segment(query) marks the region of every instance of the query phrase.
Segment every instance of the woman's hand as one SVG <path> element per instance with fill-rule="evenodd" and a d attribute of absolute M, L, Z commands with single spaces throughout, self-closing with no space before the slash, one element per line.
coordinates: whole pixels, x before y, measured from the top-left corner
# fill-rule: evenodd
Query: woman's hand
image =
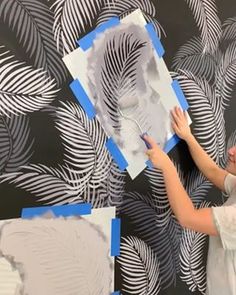
<path fill-rule="evenodd" d="M 172 123 L 172 127 L 175 133 L 182 139 L 186 141 L 187 141 L 188 138 L 192 136 L 191 130 L 189 126 L 187 116 L 187 112 L 183 112 L 180 107 L 175 107 L 171 112 L 173 120 Z"/>
<path fill-rule="evenodd" d="M 161 150 L 161 149 L 157 144 L 153 138 L 147 135 L 144 135 L 143 137 L 144 139 L 150 146 L 146 153 L 155 168 L 163 170 L 164 168 L 168 166 L 168 163 L 172 163 L 171 162 L 167 154 Z"/>

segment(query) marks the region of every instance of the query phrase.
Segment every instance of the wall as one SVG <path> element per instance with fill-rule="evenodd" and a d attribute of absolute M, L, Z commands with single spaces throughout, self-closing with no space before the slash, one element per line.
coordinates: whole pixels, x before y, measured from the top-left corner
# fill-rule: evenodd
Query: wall
<path fill-rule="evenodd" d="M 235 118 L 236 104 L 235 100 L 236 20 L 235 12 L 236 4 L 232 0 L 218 1 L 185 0 L 179 1 L 163 0 L 151 2 L 142 0 L 114 1 L 105 9 L 107 1 L 82 0 L 70 1 L 2 0 L 0 4 L 0 78 L 0 135 L 0 219 L 20 216 L 22 207 L 88 201 L 92 202 L 95 207 L 117 205 L 122 221 L 122 254 L 117 264 L 116 289 L 123 290 L 121 294 L 205 294 L 205 269 L 207 245 L 207 239 L 204 235 L 181 229 L 168 206 L 162 177 L 159 172 L 147 170 L 132 183 L 126 174 L 119 171 L 107 152 L 103 147 L 105 137 L 101 129 L 95 123 L 88 128 L 88 121 L 82 110 L 75 104 L 75 100 L 68 86 L 72 79 L 61 61 L 62 56 L 76 48 L 76 39 L 82 36 L 99 22 L 114 14 L 121 16 L 137 7 L 141 8 L 146 14 L 147 18 L 152 21 L 158 20 L 162 41 L 166 51 L 165 60 L 170 70 L 176 72 L 188 100 L 193 121 L 193 132 L 203 147 L 221 166 L 225 166 L 225 150 L 236 142 Z M 222 203 L 225 199 L 195 168 L 185 144 L 182 142 L 169 154 L 178 167 L 181 178 L 196 206 L 208 206 Z M 86 165 L 82 167 L 84 157 L 82 152 L 85 146 L 89 152 L 86 158 Z M 98 162 L 101 158 L 106 158 L 105 165 Z M 138 269 L 139 276 L 135 277 L 134 268 Z"/>

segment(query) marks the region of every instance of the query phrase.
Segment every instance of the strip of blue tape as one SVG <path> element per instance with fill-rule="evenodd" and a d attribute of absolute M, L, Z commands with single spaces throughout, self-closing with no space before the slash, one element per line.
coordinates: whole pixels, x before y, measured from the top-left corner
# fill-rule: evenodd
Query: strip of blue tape
<path fill-rule="evenodd" d="M 111 257 L 120 255 L 120 248 L 121 230 L 121 220 L 118 218 L 114 218 L 112 219 L 111 232 Z"/>
<path fill-rule="evenodd" d="M 183 92 L 179 83 L 177 80 L 173 80 L 172 85 L 172 87 L 175 92 L 181 106 L 183 110 L 187 110 L 189 107 L 188 103 Z"/>
<path fill-rule="evenodd" d="M 180 139 L 176 134 L 172 136 L 166 143 L 164 149 L 164 150 L 167 154 L 170 150 L 172 150 L 174 146 L 176 146 L 180 141 Z"/>
<path fill-rule="evenodd" d="M 74 94 L 76 98 L 86 113 L 89 119 L 93 119 L 96 115 L 96 111 L 94 107 L 78 79 L 75 79 L 70 85 L 70 87 Z"/>
<path fill-rule="evenodd" d="M 120 295 L 120 291 L 116 291 L 116 292 L 111 293 L 111 295 Z"/>
<path fill-rule="evenodd" d="M 102 24 L 92 31 L 77 41 L 77 42 L 81 48 L 85 51 L 90 48 L 93 44 L 94 40 L 97 36 L 97 34 L 102 33 L 107 29 L 111 28 L 120 24 L 120 21 L 118 17 L 112 17 L 107 21 Z"/>
<path fill-rule="evenodd" d="M 67 205 L 59 206 L 47 206 L 37 207 L 27 208 L 23 208 L 21 213 L 21 217 L 25 219 L 29 219 L 35 217 L 40 216 L 50 211 L 51 212 L 57 217 L 62 216 L 64 217 L 73 216 L 87 215 L 91 214 L 91 210 L 92 208 L 91 204 L 87 203 L 82 203 L 84 204 Z"/>
<path fill-rule="evenodd" d="M 123 171 L 128 167 L 128 163 L 125 158 L 121 152 L 119 148 L 113 140 L 112 138 L 109 138 L 106 143 L 106 146 L 108 150 L 109 151 L 113 158 L 116 162 L 120 170 Z"/>
<path fill-rule="evenodd" d="M 152 169 L 153 167 L 153 165 L 151 161 L 149 160 L 147 160 L 146 163 L 145 163 L 148 168 Z"/>
<path fill-rule="evenodd" d="M 149 36 L 152 41 L 154 47 L 157 52 L 158 56 L 161 58 L 162 58 L 165 52 L 165 51 L 159 38 L 156 33 L 154 25 L 151 23 L 149 23 L 145 25 L 145 27 L 149 34 Z"/>

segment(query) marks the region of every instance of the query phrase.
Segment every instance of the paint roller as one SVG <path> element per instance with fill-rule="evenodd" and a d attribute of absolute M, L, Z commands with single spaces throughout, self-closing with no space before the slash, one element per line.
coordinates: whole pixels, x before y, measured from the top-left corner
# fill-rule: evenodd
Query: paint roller
<path fill-rule="evenodd" d="M 124 109 L 131 109 L 138 105 L 138 101 L 136 97 L 131 97 L 128 99 L 127 97 L 123 99 L 120 99 L 119 104 L 117 108 L 120 116 L 125 119 L 131 121 L 136 124 L 140 132 L 140 137 L 144 142 L 147 148 L 150 149 L 151 147 L 151 145 L 145 140 L 144 136 L 149 134 L 146 133 L 148 132 L 143 131 L 142 127 L 141 126 L 137 120 L 131 117 L 123 112 Z"/>

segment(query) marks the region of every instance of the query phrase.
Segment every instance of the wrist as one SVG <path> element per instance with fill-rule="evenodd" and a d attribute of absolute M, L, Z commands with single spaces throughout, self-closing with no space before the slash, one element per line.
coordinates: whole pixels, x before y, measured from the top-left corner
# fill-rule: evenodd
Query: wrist
<path fill-rule="evenodd" d="M 184 139 L 185 141 L 188 145 L 193 141 L 195 140 L 195 138 L 193 134 L 191 133 L 190 132 L 187 136 L 186 135 Z"/>

